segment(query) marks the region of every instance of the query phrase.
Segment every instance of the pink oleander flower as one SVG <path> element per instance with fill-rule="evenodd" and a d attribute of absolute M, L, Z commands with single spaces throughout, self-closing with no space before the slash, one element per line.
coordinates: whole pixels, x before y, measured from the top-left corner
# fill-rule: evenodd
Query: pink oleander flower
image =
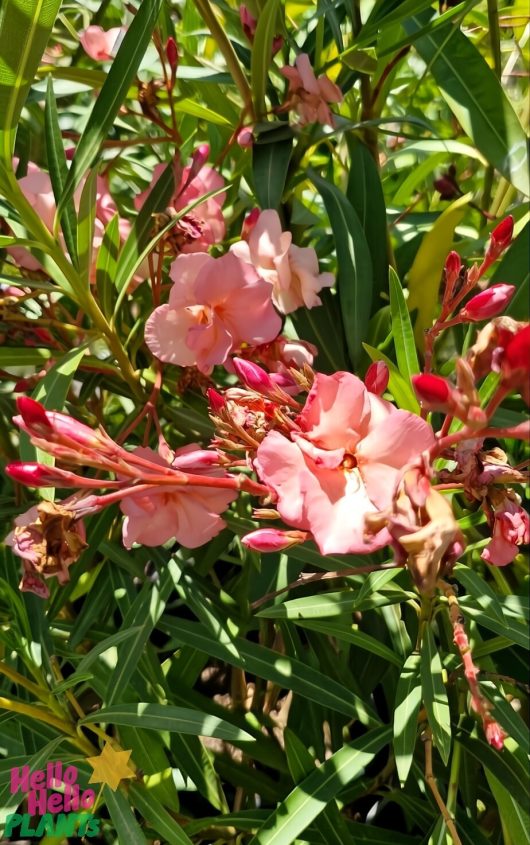
<path fill-rule="evenodd" d="M 185 485 L 178 488 L 154 487 L 148 491 L 128 496 L 122 499 L 120 507 L 125 516 L 123 527 L 123 543 L 128 550 L 135 542 L 147 546 L 159 546 L 173 538 L 186 547 L 195 548 L 209 541 L 221 531 L 225 524 L 219 516 L 237 496 L 237 492 L 229 489 Z M 167 456 L 169 460 L 149 448 L 137 447 L 133 453 L 165 468 L 169 467 L 202 476 L 227 477 L 227 472 L 212 463 L 217 461 L 216 453 L 202 449 L 196 444 L 190 444 Z"/>
<path fill-rule="evenodd" d="M 280 71 L 289 81 L 287 108 L 295 108 L 299 115 L 301 124 L 313 123 L 317 122 L 334 126 L 334 117 L 329 108 L 329 103 L 340 103 L 343 98 L 340 88 L 325 75 L 316 78 L 308 55 L 303 53 L 296 58 L 295 67 L 284 66 Z"/>
<path fill-rule="evenodd" d="M 224 238 L 226 229 L 222 209 L 227 195 L 223 192 L 198 204 L 193 210 L 176 223 L 175 239 L 178 240 L 179 252 L 186 253 L 205 252 L 211 245 L 221 242 Z M 175 192 L 168 202 L 168 206 L 178 212 L 195 200 L 214 190 L 223 187 L 224 183 L 223 177 L 213 169 L 203 164 L 209 153 L 208 145 L 202 145 L 195 152 L 191 165 L 181 169 L 177 160 L 174 161 L 175 182 Z M 152 185 L 156 183 L 167 165 L 161 162 L 153 170 Z M 151 187 L 135 197 L 135 207 L 140 209 L 150 192 Z"/>
<path fill-rule="evenodd" d="M 412 413 L 397 409 L 388 402 L 369 392 L 361 380 L 350 373 L 340 372 L 331 376 L 317 374 L 304 408 L 298 418 L 299 431 L 292 431 L 289 439 L 277 431 L 269 431 L 257 451 L 255 465 L 261 480 L 271 487 L 278 498 L 276 506 L 285 523 L 298 529 L 310 531 L 322 554 L 343 553 L 366 553 L 382 547 L 391 540 L 386 527 L 366 540 L 364 521 L 365 515 L 390 508 L 396 487 L 404 467 L 435 443 L 434 435 L 429 425 Z"/>
<path fill-rule="evenodd" d="M 512 298 L 516 290 L 514 285 L 499 283 L 488 288 L 471 298 L 460 312 L 461 316 L 466 320 L 477 322 L 493 318 L 501 314 L 507 306 Z"/>
<path fill-rule="evenodd" d="M 530 525 L 528 513 L 520 506 L 520 497 L 510 489 L 502 491 L 492 489 L 488 495 L 493 507 L 493 523 L 492 540 L 482 553 L 480 557 L 488 563 L 498 566 L 504 566 L 511 563 L 520 550 L 520 546 L 530 543 Z"/>
<path fill-rule="evenodd" d="M 113 59 L 119 45 L 120 36 L 126 31 L 126 27 L 118 27 L 112 28 L 106 31 L 99 26 L 92 25 L 80 33 L 80 41 L 81 45 L 89 57 L 96 61 L 107 61 Z"/>
<path fill-rule="evenodd" d="M 270 285 L 258 276 L 254 268 L 230 253 L 215 260 L 206 253 L 178 256 L 171 266 L 170 276 L 174 283 L 167 304 L 156 308 L 146 323 L 145 336 L 149 349 L 162 361 L 183 366 L 196 366 L 204 373 L 209 374 L 215 364 L 221 364 L 244 343 L 255 345 L 273 340 L 280 331 L 281 322 L 272 305 Z"/>
<path fill-rule="evenodd" d="M 44 501 L 15 518 L 15 529 L 4 540 L 23 561 L 23 575 L 19 586 L 22 591 L 30 591 L 42 598 L 49 597 L 49 590 L 43 579 L 55 576 L 62 585 L 70 579 L 68 569 L 79 557 L 86 545 L 86 536 L 83 522 L 67 507 L 69 499 L 60 504 Z"/>
<path fill-rule="evenodd" d="M 302 306 L 310 308 L 320 305 L 321 301 L 317 294 L 322 288 L 332 286 L 334 279 L 332 273 L 319 273 L 318 259 L 314 249 L 298 247 L 292 244 L 292 236 L 290 232 L 282 232 L 279 214 L 271 209 L 262 212 L 249 234 L 248 241 L 242 240 L 231 246 L 230 251 L 243 260 L 253 265 L 260 276 L 272 285 L 272 297 L 275 305 L 282 313 L 287 314 Z"/>

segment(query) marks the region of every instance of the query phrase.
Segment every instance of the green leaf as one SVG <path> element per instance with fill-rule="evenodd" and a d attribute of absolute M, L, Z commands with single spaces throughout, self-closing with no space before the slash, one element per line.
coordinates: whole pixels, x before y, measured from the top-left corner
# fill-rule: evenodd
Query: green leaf
<path fill-rule="evenodd" d="M 336 803 L 332 801 L 327 806 L 315 819 L 315 826 L 326 845 L 345 845 L 354 843 L 348 832 L 345 822 L 340 813 Z M 289 770 L 295 783 L 302 780 L 316 769 L 316 763 L 304 744 L 293 731 L 287 728 L 284 733 L 285 749 Z"/>
<path fill-rule="evenodd" d="M 374 637 L 366 633 L 355 629 L 349 624 L 347 628 L 344 623 L 329 620 L 323 621 L 315 619 L 309 620 L 295 620 L 298 625 L 321 633 L 349 643 L 362 650 L 377 655 L 388 662 L 398 667 L 401 667 L 402 661 L 399 656 L 383 643 Z"/>
<path fill-rule="evenodd" d="M 56 203 L 59 203 L 67 177 L 68 171 L 59 122 L 56 102 L 53 89 L 53 81 L 50 75 L 47 81 L 47 85 L 44 117 L 47 159 L 51 183 Z M 60 220 L 66 246 L 73 263 L 76 268 L 78 263 L 77 250 L 77 219 L 73 199 L 71 199 L 66 206 Z"/>
<path fill-rule="evenodd" d="M 423 698 L 435 744 L 445 765 L 448 763 L 451 745 L 450 713 L 446 690 L 443 680 L 441 659 L 435 643 L 433 634 L 430 628 L 426 627 L 424 634 L 421 651 L 421 677 Z"/>
<path fill-rule="evenodd" d="M 70 351 L 65 355 L 51 368 L 32 393 L 32 398 L 40 402 L 49 410 L 62 411 L 72 381 L 83 357 L 88 343 L 84 343 L 83 345 Z M 54 466 L 54 458 L 47 453 L 33 446 L 30 441 L 28 436 L 22 433 L 20 437 L 20 445 L 19 450 L 21 459 L 25 461 L 35 461 L 50 466 Z M 54 493 L 53 488 L 46 488 L 40 491 L 43 497 L 53 500 Z"/>
<path fill-rule="evenodd" d="M 239 656 L 235 657 L 231 650 L 214 639 L 202 625 L 181 618 L 176 622 L 164 617 L 159 626 L 173 636 L 177 642 L 194 647 L 203 652 L 274 683 L 282 688 L 286 687 L 320 705 L 350 716 L 358 717 L 364 724 L 379 722 L 370 706 L 344 686 L 311 667 L 294 658 L 288 657 L 266 647 L 235 637 L 233 641 Z"/>
<path fill-rule="evenodd" d="M 403 667 L 397 686 L 394 710 L 394 737 L 393 741 L 397 772 L 402 788 L 403 788 L 407 779 L 412 763 L 418 728 L 417 720 L 422 698 L 422 689 L 420 675 L 420 665 L 421 659 L 419 653 L 413 653 L 408 656 Z"/>
<path fill-rule="evenodd" d="M 149 845 L 130 807 L 129 800 L 120 789 L 114 792 L 107 786 L 105 786 L 103 792 L 106 804 L 112 821 L 115 827 L 119 842 L 127 843 L 127 845 Z"/>
<path fill-rule="evenodd" d="M 163 841 L 169 843 L 169 845 L 192 845 L 191 841 L 183 829 L 157 799 L 148 791 L 138 784 L 132 783 L 129 787 L 128 793 L 134 805 L 140 813 L 163 839 Z"/>
<path fill-rule="evenodd" d="M 319 293 L 322 303 L 322 307 L 313 309 L 299 308 L 290 315 L 298 336 L 316 345 L 318 352 L 316 363 L 319 372 L 332 373 L 348 369 L 347 355 L 338 302 L 338 297 L 328 289 L 324 289 Z"/>
<path fill-rule="evenodd" d="M 126 640 L 138 634 L 139 628 L 130 628 L 127 630 L 121 630 L 107 637 L 92 647 L 89 653 L 84 656 L 78 665 L 74 674 L 70 678 L 75 678 L 84 674 L 89 667 L 96 661 L 99 656 L 109 649 L 117 646 Z"/>
<path fill-rule="evenodd" d="M 106 722 L 117 725 L 127 725 L 145 730 L 165 731 L 203 736 L 208 736 L 235 742 L 253 742 L 254 738 L 250 734 L 226 721 L 212 715 L 187 708 L 147 703 L 135 703 L 114 705 L 90 714 L 80 721 L 81 724 Z"/>
<path fill-rule="evenodd" d="M 363 773 L 365 768 L 373 758 L 389 741 L 391 734 L 391 729 L 386 727 L 370 731 L 360 739 L 348 744 L 335 753 L 320 767 L 303 780 L 287 797 L 272 814 L 248 845 L 291 845 L 297 838 L 340 791 Z"/>
<path fill-rule="evenodd" d="M 484 739 L 470 736 L 466 731 L 460 730 L 457 734 L 455 740 L 461 744 L 469 754 L 481 763 L 487 773 L 492 773 L 509 792 L 514 800 L 525 809 L 528 805 L 528 791 L 530 787 L 528 770 L 514 754 L 505 746 L 502 751 L 498 751 L 487 744 Z"/>
<path fill-rule="evenodd" d="M 450 23 L 423 36 L 416 41 L 415 48 L 429 67 L 441 93 L 466 133 L 494 167 L 523 194 L 529 196 L 526 134 L 497 77 L 470 39 Z M 412 33 L 419 29 L 429 18 L 412 17 L 403 24 L 407 32 Z"/>
<path fill-rule="evenodd" d="M 387 291 L 389 265 L 387 243 L 388 236 L 387 229 L 385 200 L 378 167 L 367 146 L 351 132 L 346 137 L 350 159 L 346 196 L 356 212 L 365 235 L 370 252 L 373 271 L 372 315 L 384 304 L 381 294 Z"/>
<path fill-rule="evenodd" d="M 150 636 L 155 626 L 162 614 L 169 598 L 180 578 L 180 571 L 175 565 L 173 561 L 169 561 L 160 576 L 160 583 L 154 585 L 146 581 L 142 590 L 133 603 L 123 620 L 122 630 L 127 630 L 132 627 L 136 628 L 137 632 L 132 640 L 124 644 L 120 647 L 116 666 L 109 680 L 106 705 L 110 706 L 114 701 L 122 701 L 126 696 L 126 689 L 148 642 Z"/>
<path fill-rule="evenodd" d="M 379 350 L 363 342 L 363 347 L 370 357 L 372 361 L 383 361 L 387 366 L 389 370 L 389 389 L 393 396 L 399 408 L 411 411 L 418 414 L 420 411 L 419 404 L 413 391 L 411 384 L 401 374 L 393 362 L 383 353 Z"/>
<path fill-rule="evenodd" d="M 390 302 L 392 333 L 399 372 L 409 382 L 412 375 L 417 374 L 420 370 L 410 316 L 399 278 L 391 267 L 389 273 Z"/>
<path fill-rule="evenodd" d="M 259 206 L 263 209 L 277 209 L 282 199 L 292 150 L 292 139 L 260 142 L 259 137 L 252 147 L 252 162 L 254 187 Z"/>
<path fill-rule="evenodd" d="M 112 315 L 115 297 L 115 281 L 118 271 L 118 257 L 120 249 L 119 214 L 117 212 L 106 226 L 101 245 L 98 251 L 96 263 L 96 287 L 100 306 L 103 313 L 107 318 Z"/>
<path fill-rule="evenodd" d="M 87 289 L 90 283 L 90 273 L 92 264 L 94 231 L 96 214 L 96 199 L 97 171 L 95 167 L 89 174 L 82 189 L 78 219 L 78 235 L 77 246 L 79 258 L 79 270 L 80 276 Z"/>
<path fill-rule="evenodd" d="M 258 119 L 263 118 L 266 111 L 265 96 L 269 69 L 272 58 L 272 45 L 275 34 L 279 32 L 281 28 L 278 24 L 279 16 L 278 12 L 281 8 L 280 0 L 267 0 L 259 15 L 251 51 L 251 87 L 256 115 Z M 266 207 L 277 207 L 275 206 L 262 206 Z"/>
<path fill-rule="evenodd" d="M 36 365 L 40 366 L 52 357 L 53 350 L 46 348 L 29 348 L 9 347 L 5 346 L 0 349 L 0 368 L 13 367 L 24 367 Z"/>
<path fill-rule="evenodd" d="M 24 102 L 30 85 L 34 77 L 60 7 L 60 0 L 2 0 L 0 7 L 0 181 L 2 166 L 11 171 L 14 140 Z"/>
<path fill-rule="evenodd" d="M 106 138 L 121 105 L 127 94 L 148 45 L 159 14 L 162 0 L 142 0 L 125 35 L 108 73 L 107 77 L 90 113 L 86 126 L 78 142 L 75 155 L 71 165 L 58 212 L 60 214 L 86 172 L 93 163 L 98 153 L 102 141 Z"/>
<path fill-rule="evenodd" d="M 338 188 L 310 170 L 309 176 L 324 200 L 336 246 L 338 272 L 337 283 L 343 323 L 350 358 L 354 366 L 358 363 L 362 349 L 362 341 L 365 336 L 371 309 L 373 281 L 372 263 L 366 238 L 355 209 Z"/>
<path fill-rule="evenodd" d="M 522 806 L 516 801 L 505 784 L 492 774 L 487 768 L 485 772 L 487 780 L 497 804 L 505 837 L 505 845 L 522 845 L 529 841 L 530 817 L 528 813 L 528 800 Z"/>
<path fill-rule="evenodd" d="M 487 612 L 498 620 L 499 625 L 504 626 L 506 622 L 502 607 L 497 596 L 489 584 L 475 571 L 471 568 L 459 563 L 455 567 L 453 571 L 454 576 L 465 588 L 468 593 L 473 596 L 476 603 Z"/>
<path fill-rule="evenodd" d="M 508 616 L 504 613 L 504 623 L 500 623 L 497 614 L 484 602 L 482 607 L 478 603 L 475 596 L 467 595 L 459 598 L 459 603 L 465 615 L 470 617 L 479 625 L 499 635 L 507 638 L 512 642 L 526 649 L 530 648 L 530 638 L 527 624 L 522 620 Z"/>

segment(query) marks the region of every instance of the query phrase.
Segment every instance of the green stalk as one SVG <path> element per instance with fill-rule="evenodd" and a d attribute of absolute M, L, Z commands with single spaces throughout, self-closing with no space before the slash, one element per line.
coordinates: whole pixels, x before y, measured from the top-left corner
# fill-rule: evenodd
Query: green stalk
<path fill-rule="evenodd" d="M 245 111 L 253 120 L 254 114 L 251 91 L 247 80 L 240 66 L 239 61 L 232 45 L 223 28 L 210 5 L 209 0 L 195 0 L 195 4 L 201 16 L 210 29 L 210 32 L 223 56 L 234 81 L 242 97 L 245 107 Z"/>

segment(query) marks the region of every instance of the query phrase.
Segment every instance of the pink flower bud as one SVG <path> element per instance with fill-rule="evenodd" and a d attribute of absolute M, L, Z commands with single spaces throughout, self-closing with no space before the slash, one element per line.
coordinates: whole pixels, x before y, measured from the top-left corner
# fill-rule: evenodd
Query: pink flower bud
<path fill-rule="evenodd" d="M 371 364 L 366 372 L 364 381 L 368 391 L 378 396 L 382 396 L 388 386 L 389 378 L 389 370 L 386 364 L 381 361 L 376 361 Z"/>
<path fill-rule="evenodd" d="M 56 468 L 33 462 L 28 462 L 16 461 L 7 465 L 5 469 L 6 474 L 16 482 L 32 487 L 77 487 L 83 482 L 83 478 L 77 476 L 73 473 Z"/>
<path fill-rule="evenodd" d="M 252 147 L 254 139 L 253 136 L 253 127 L 249 126 L 250 127 L 244 127 L 238 132 L 237 137 L 237 142 L 241 148 L 247 148 Z"/>
<path fill-rule="evenodd" d="M 493 230 L 487 250 L 486 254 L 486 258 L 489 263 L 499 257 L 511 243 L 513 235 L 514 223 L 513 217 L 511 215 L 506 218 Z"/>
<path fill-rule="evenodd" d="M 259 208 L 254 208 L 245 218 L 243 222 L 241 233 L 241 239 L 248 241 L 250 235 L 253 229 L 257 222 L 261 212 Z"/>
<path fill-rule="evenodd" d="M 459 275 L 462 265 L 461 257 L 457 252 L 451 251 L 447 256 L 445 264 L 446 284 L 454 284 L 454 282 Z"/>
<path fill-rule="evenodd" d="M 515 286 L 501 283 L 492 286 L 473 297 L 464 307 L 460 313 L 461 317 L 472 322 L 476 322 L 490 319 L 501 314 L 507 306 L 516 290 Z"/>
<path fill-rule="evenodd" d="M 421 374 L 412 376 L 412 382 L 414 390 L 419 401 L 431 410 L 447 410 L 451 399 L 452 389 L 451 385 L 443 378 L 439 376 L 430 374 Z"/>
<path fill-rule="evenodd" d="M 269 528 L 255 530 L 242 538 L 242 543 L 247 547 L 255 551 L 270 553 L 281 551 L 301 543 L 305 542 L 308 536 L 307 532 L 297 531 L 285 531 Z"/>
<path fill-rule="evenodd" d="M 263 368 L 252 362 L 239 358 L 233 358 L 233 365 L 236 373 L 243 384 L 250 389 L 258 393 L 268 393 L 274 386 L 269 375 Z"/>
<path fill-rule="evenodd" d="M 223 396 L 217 391 L 213 388 L 208 388 L 206 392 L 210 407 L 213 413 L 217 414 L 223 410 L 226 406 L 226 402 Z"/>
<path fill-rule="evenodd" d="M 168 37 L 166 44 L 166 54 L 168 62 L 172 72 L 175 72 L 178 66 L 179 57 L 177 43 L 173 37 Z"/>
<path fill-rule="evenodd" d="M 506 733 L 497 721 L 490 716 L 487 716 L 484 720 L 483 726 L 487 742 L 498 751 L 502 750 L 504 746 L 504 741 L 507 737 Z"/>

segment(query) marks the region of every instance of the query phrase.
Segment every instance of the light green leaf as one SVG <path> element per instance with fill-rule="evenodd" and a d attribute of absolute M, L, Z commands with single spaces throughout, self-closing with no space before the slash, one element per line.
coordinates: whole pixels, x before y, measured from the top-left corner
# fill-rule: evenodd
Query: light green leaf
<path fill-rule="evenodd" d="M 363 342 L 363 347 L 370 357 L 372 361 L 383 361 L 387 366 L 389 370 L 389 389 L 393 396 L 399 408 L 411 411 L 417 414 L 420 412 L 419 404 L 413 391 L 411 383 L 403 377 L 393 362 L 381 351 Z"/>
<path fill-rule="evenodd" d="M 340 622 L 329 620 L 324 621 L 316 619 L 309 620 L 295 620 L 298 625 L 308 629 L 317 631 L 327 636 L 331 636 L 343 641 L 351 643 L 355 647 L 376 655 L 396 666 L 401 667 L 402 661 L 400 657 L 387 646 L 379 640 L 372 636 L 364 632 L 354 629 L 350 624 L 347 628 L 346 624 Z"/>
<path fill-rule="evenodd" d="M 92 109 L 84 130 L 78 142 L 75 155 L 72 161 L 58 212 L 60 214 L 88 169 L 93 163 L 98 153 L 101 143 L 107 135 L 134 78 L 149 42 L 160 11 L 162 0 L 142 0 L 125 35 L 99 94 Z"/>
<path fill-rule="evenodd" d="M 335 753 L 320 767 L 303 780 L 287 797 L 272 814 L 248 845 L 291 845 L 297 838 L 340 791 L 363 773 L 365 768 L 373 758 L 390 740 L 391 730 L 385 727 L 370 731 L 360 739 L 345 746 Z"/>
<path fill-rule="evenodd" d="M 416 41 L 415 48 L 428 66 L 443 96 L 466 133 L 494 167 L 522 193 L 529 197 L 527 150 L 527 137 L 499 80 L 471 40 L 450 23 L 446 26 L 424 35 Z M 413 33 L 428 21 L 428 16 L 412 17 L 403 23 L 407 32 Z"/>
<path fill-rule="evenodd" d="M 103 791 L 104 799 L 117 833 L 119 842 L 127 843 L 127 845 L 149 845 L 137 821 L 131 808 L 128 799 L 120 789 L 114 792 L 106 785 Z"/>
<path fill-rule="evenodd" d="M 90 714 L 80 721 L 81 724 L 106 722 L 110 724 L 121 725 L 127 725 L 145 730 L 165 731 L 190 734 L 198 736 L 208 736 L 235 742 L 253 742 L 254 738 L 249 733 L 217 717 L 188 708 L 148 703 L 136 703 L 112 705 Z"/>
<path fill-rule="evenodd" d="M 156 798 L 144 788 L 138 784 L 132 783 L 129 787 L 129 794 L 133 804 L 154 829 L 159 834 L 163 837 L 163 841 L 169 843 L 169 845 L 192 845 L 191 841 L 184 830 Z"/>
<path fill-rule="evenodd" d="M 392 333 L 399 372 L 409 382 L 412 375 L 417 374 L 420 370 L 409 312 L 400 281 L 394 270 L 390 267 L 389 274 L 390 302 Z"/>
<path fill-rule="evenodd" d="M 256 115 L 258 119 L 263 118 L 266 112 L 265 97 L 269 69 L 272 58 L 272 45 L 274 36 L 283 28 L 279 25 L 279 13 L 281 6 L 279 0 L 267 0 L 259 14 L 251 52 L 251 87 Z"/>
<path fill-rule="evenodd" d="M 118 256 L 120 249 L 119 214 L 117 212 L 106 226 L 101 245 L 98 251 L 96 263 L 96 286 L 100 307 L 106 317 L 112 316 L 115 294 L 115 281 L 118 271 Z"/>
<path fill-rule="evenodd" d="M 439 653 L 437 649 L 431 629 L 427 627 L 424 634 L 421 651 L 421 678 L 423 698 L 433 736 L 434 743 L 440 754 L 445 765 L 448 763 L 451 746 L 451 735 L 450 712 L 442 672 L 442 665 Z"/>
<path fill-rule="evenodd" d="M 45 126 L 46 148 L 49 174 L 56 203 L 59 203 L 67 176 L 68 171 L 59 122 L 57 107 L 53 89 L 53 78 L 49 75 L 46 93 L 45 112 Z M 66 206 L 60 221 L 65 243 L 73 263 L 77 268 L 77 219 L 73 199 L 71 199 Z"/>
<path fill-rule="evenodd" d="M 420 655 L 415 652 L 408 656 L 403 667 L 397 686 L 394 710 L 394 742 L 394 751 L 398 775 L 402 788 L 406 782 L 412 763 L 418 728 L 417 720 L 422 698 L 422 691 L 420 675 Z"/>

